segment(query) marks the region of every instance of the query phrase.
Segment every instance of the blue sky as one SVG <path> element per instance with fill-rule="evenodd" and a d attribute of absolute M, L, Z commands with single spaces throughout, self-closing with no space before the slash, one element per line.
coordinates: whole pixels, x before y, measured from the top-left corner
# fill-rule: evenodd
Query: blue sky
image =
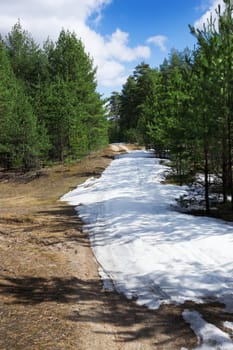
<path fill-rule="evenodd" d="M 188 23 L 194 23 L 196 19 L 200 17 L 201 11 L 197 9 L 197 0 L 164 1 L 152 0 L 144 0 L 140 1 L 130 0 L 114 0 L 111 4 L 107 6 L 103 12 L 103 17 L 99 27 L 100 32 L 104 35 L 115 30 L 117 28 L 130 33 L 130 40 L 133 46 L 145 41 L 149 37 L 155 35 L 166 35 L 175 44 L 181 45 L 189 42 L 190 37 L 188 33 Z"/>
<path fill-rule="evenodd" d="M 87 51 L 93 59 L 95 64 L 98 68 L 97 73 L 98 91 L 106 97 L 113 91 L 119 91 L 129 75 L 137 65 L 143 61 L 154 67 L 158 67 L 168 55 L 172 47 L 181 51 L 186 47 L 193 49 L 195 40 L 189 32 L 188 24 L 201 26 L 210 13 L 223 0 L 166 0 L 42 0 L 0 0 L 0 32 L 4 37 L 19 18 L 23 28 L 29 31 L 37 42 L 43 43 L 49 36 L 52 40 L 56 40 L 62 28 L 74 31 L 83 42 Z"/>
<path fill-rule="evenodd" d="M 140 1 L 130 0 L 114 0 L 111 4 L 104 9 L 102 19 L 97 29 L 104 36 L 115 31 L 118 28 L 125 32 L 129 33 L 129 45 L 133 47 L 139 45 L 148 45 L 147 40 L 152 37 L 164 36 L 164 49 L 150 42 L 149 46 L 151 51 L 151 56 L 144 60 L 153 66 L 158 66 L 169 53 L 172 48 L 182 50 L 188 46 L 192 49 L 196 39 L 190 34 L 188 26 L 189 24 L 193 25 L 205 12 L 207 8 L 197 0 L 162 1 L 158 0 L 144 0 Z M 137 62 L 132 62 L 132 66 L 141 61 L 138 58 Z"/>

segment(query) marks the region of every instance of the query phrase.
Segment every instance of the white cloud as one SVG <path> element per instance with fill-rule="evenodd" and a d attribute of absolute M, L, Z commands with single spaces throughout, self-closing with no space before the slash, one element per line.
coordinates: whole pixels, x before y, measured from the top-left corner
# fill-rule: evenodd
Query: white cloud
<path fill-rule="evenodd" d="M 78 38 L 81 38 L 87 51 L 94 60 L 94 65 L 98 67 L 97 75 L 98 85 L 102 87 L 102 91 L 105 87 L 114 86 L 119 86 L 125 81 L 127 73 L 127 63 L 140 59 L 149 58 L 151 53 L 150 48 L 146 46 L 139 45 L 134 47 L 130 47 L 129 40 L 129 34 L 119 29 L 117 29 L 107 37 L 100 35 L 97 31 L 92 29 L 87 23 L 91 18 L 93 25 L 101 19 L 104 7 L 110 4 L 112 0 L 10 0 L 1 2 L 0 23 L 0 33 L 6 35 L 19 18 L 24 29 L 28 30 L 36 41 L 42 43 L 46 40 L 48 36 L 53 40 L 57 40 L 59 34 L 62 28 L 67 29 L 76 33 Z"/>
<path fill-rule="evenodd" d="M 158 35 L 151 37 L 147 39 L 148 44 L 149 43 L 153 43 L 155 46 L 159 47 L 162 52 L 166 52 L 167 51 L 166 44 L 166 43 L 168 39 L 166 36 L 161 35 Z"/>
<path fill-rule="evenodd" d="M 129 34 L 120 30 L 121 29 L 117 29 L 110 37 L 108 42 L 106 42 L 106 46 L 109 54 L 116 58 L 118 57 L 122 61 L 130 62 L 136 59 L 141 57 L 145 58 L 149 58 L 150 56 L 150 51 L 149 47 L 145 46 L 138 46 L 134 48 L 130 48 L 128 45 L 129 38 Z"/>
<path fill-rule="evenodd" d="M 212 19 L 215 20 L 217 19 L 216 9 L 217 9 L 219 5 L 221 6 L 221 10 L 223 10 L 225 6 L 223 0 L 212 0 L 210 5 L 209 6 L 208 10 L 202 15 L 202 17 L 195 22 L 194 26 L 199 29 L 203 29 L 203 25 L 208 23 L 208 21 L 212 15 Z M 217 24 L 216 22 L 216 26 L 217 28 Z"/>
<path fill-rule="evenodd" d="M 112 60 L 108 60 L 110 61 L 105 61 L 102 67 L 102 69 L 99 69 L 97 75 L 100 81 L 102 81 L 102 84 L 104 84 L 104 86 L 109 87 L 120 86 L 124 84 L 127 78 L 125 74 L 125 67 L 121 64 L 116 61 Z"/>

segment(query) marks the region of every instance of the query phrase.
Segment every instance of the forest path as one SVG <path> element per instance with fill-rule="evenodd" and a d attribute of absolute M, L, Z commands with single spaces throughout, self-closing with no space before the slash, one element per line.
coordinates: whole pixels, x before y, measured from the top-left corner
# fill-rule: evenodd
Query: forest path
<path fill-rule="evenodd" d="M 58 200 L 62 195 L 91 176 L 99 176 L 115 154 L 125 150 L 121 145 L 115 145 L 102 152 L 95 153 L 75 166 L 58 166 L 25 175 L 1 172 L 0 191 L 1 195 L 0 202 L 1 213 L 0 220 L 0 349 L 23 350 L 93 350 L 163 350 L 175 350 L 184 347 L 191 349 L 196 345 L 196 337 L 182 317 L 182 312 L 187 305 L 180 307 L 165 305 L 154 311 L 139 306 L 116 293 L 104 291 L 98 273 L 98 267 L 89 244 L 88 238 L 82 230 L 82 225 L 72 206 L 68 206 Z M 214 317 L 221 321 L 222 305 L 201 305 L 202 314 L 208 314 L 209 319 Z M 190 302 L 189 310 L 194 306 Z"/>

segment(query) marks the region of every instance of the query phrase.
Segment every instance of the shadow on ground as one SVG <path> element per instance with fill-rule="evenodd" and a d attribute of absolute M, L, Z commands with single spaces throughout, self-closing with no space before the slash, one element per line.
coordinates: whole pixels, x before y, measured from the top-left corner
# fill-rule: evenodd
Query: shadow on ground
<path fill-rule="evenodd" d="M 69 278 L 60 278 L 56 277 L 48 278 L 38 278 L 25 276 L 20 278 L 4 277 L 0 277 L 0 295 L 7 298 L 9 304 L 21 304 L 25 306 L 31 306 L 42 303 L 49 303 L 64 304 L 71 303 L 78 307 L 73 312 L 65 317 L 65 319 L 74 323 L 80 323 L 85 324 L 90 323 L 99 323 L 109 324 L 117 327 L 118 342 L 131 342 L 146 339 L 150 339 L 157 348 L 174 345 L 174 349 L 176 349 L 175 343 L 184 346 L 190 345 L 195 346 L 195 338 L 190 329 L 184 321 L 181 315 L 184 307 L 174 307 L 174 305 L 165 305 L 156 310 L 149 310 L 144 307 L 137 306 L 134 301 L 127 300 L 122 296 L 116 293 L 103 291 L 99 280 L 92 280 L 84 281 L 75 277 Z M 99 331 L 96 333 L 110 334 L 103 327 L 103 331 Z M 100 307 L 92 308 L 97 302 Z"/>
<path fill-rule="evenodd" d="M 71 242 L 80 245 L 78 246 L 89 247 L 90 245 L 87 234 L 83 230 L 83 224 L 81 220 L 78 216 L 75 210 L 75 206 L 68 206 L 62 205 L 55 210 L 53 209 L 38 212 L 39 219 L 41 216 L 46 218 L 46 226 L 49 220 L 50 224 L 43 236 L 43 228 L 41 229 L 41 233 L 36 235 L 36 243 L 49 246 L 50 245 L 55 245 L 59 243 L 67 243 Z"/>

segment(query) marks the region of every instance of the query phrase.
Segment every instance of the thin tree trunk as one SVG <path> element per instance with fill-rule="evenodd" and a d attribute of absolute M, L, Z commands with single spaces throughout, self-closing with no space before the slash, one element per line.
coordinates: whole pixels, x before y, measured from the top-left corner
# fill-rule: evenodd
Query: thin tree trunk
<path fill-rule="evenodd" d="M 210 210 L 209 199 L 209 178 L 208 180 L 209 170 L 208 153 L 208 148 L 206 144 L 204 148 L 205 164 L 204 172 L 205 182 L 205 199 L 206 213 L 208 214 Z"/>
<path fill-rule="evenodd" d="M 223 199 L 223 203 L 226 204 L 227 202 L 227 168 L 226 161 L 227 160 L 223 159 L 222 170 L 222 189 Z"/>
<path fill-rule="evenodd" d="M 226 153 L 226 140 L 224 136 L 223 138 L 222 147 L 222 183 L 223 199 L 223 203 L 226 204 L 227 202 L 227 196 L 228 180 L 227 182 L 228 176 L 227 164 Z"/>
<path fill-rule="evenodd" d="M 231 205 L 233 211 L 233 186 L 232 169 L 232 150 L 231 133 L 231 123 L 229 115 L 228 117 L 228 163 L 229 183 L 229 187 L 231 198 Z"/>

